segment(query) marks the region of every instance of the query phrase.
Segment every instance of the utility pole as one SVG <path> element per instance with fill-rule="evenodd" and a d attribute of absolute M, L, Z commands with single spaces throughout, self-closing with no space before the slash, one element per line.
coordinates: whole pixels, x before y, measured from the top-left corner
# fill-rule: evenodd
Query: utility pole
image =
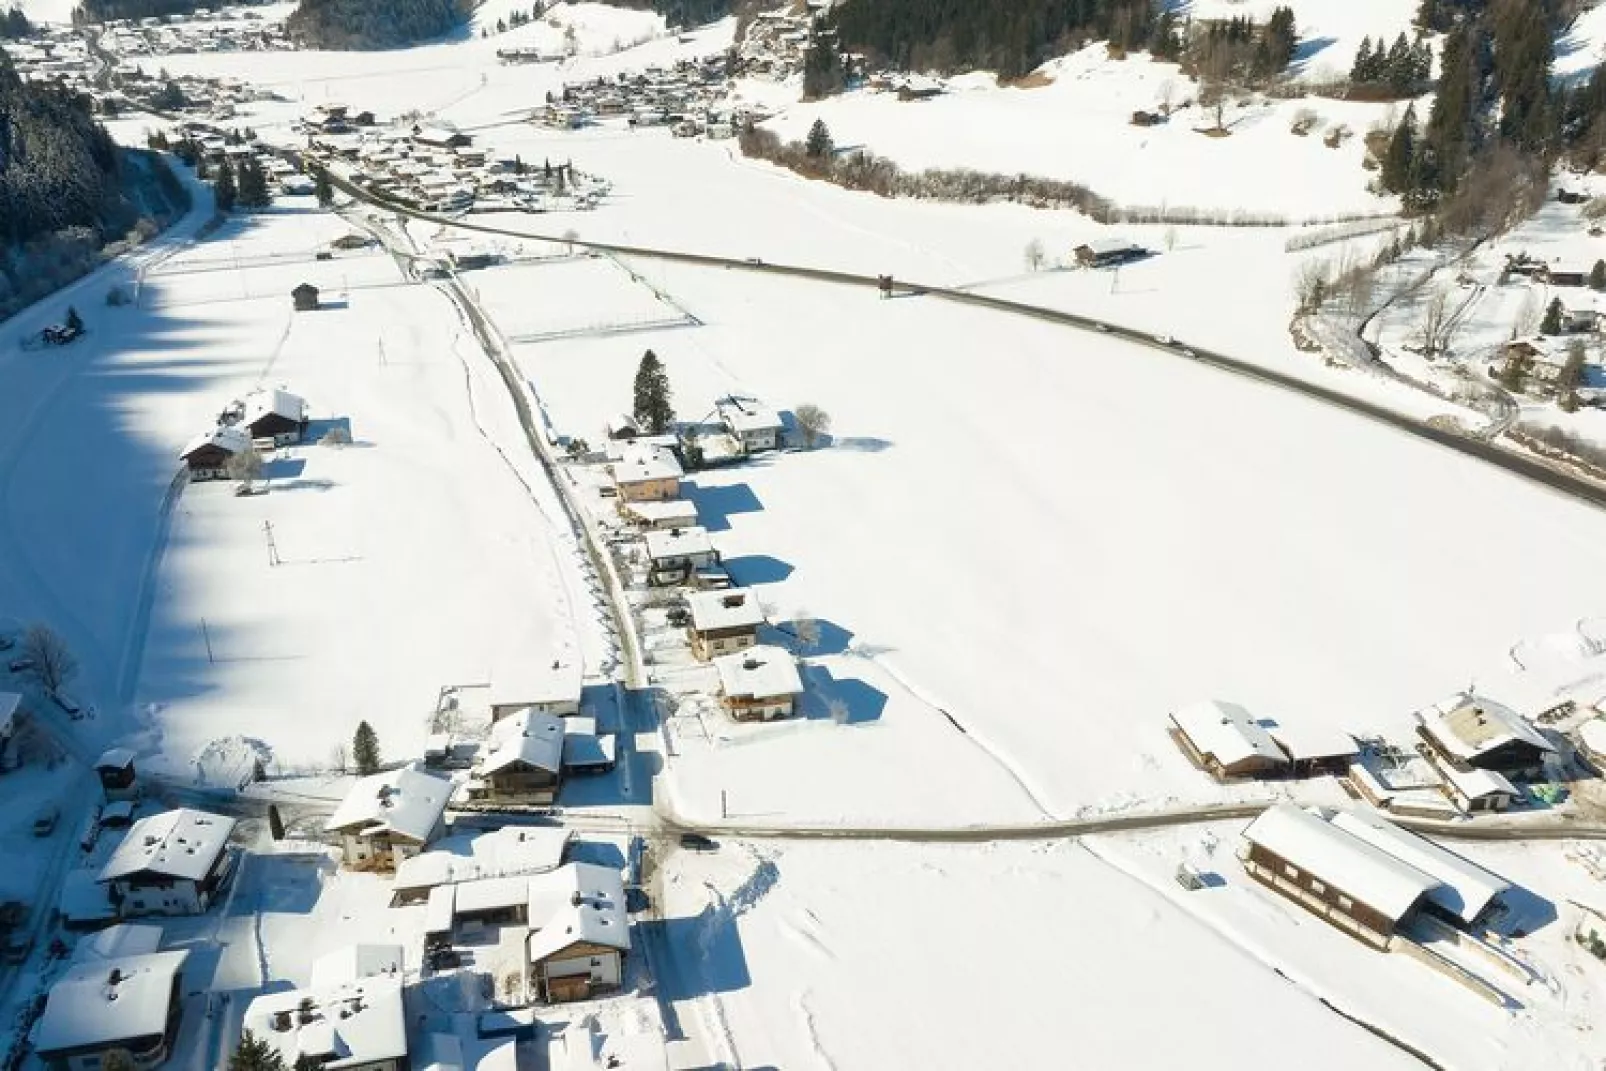
<path fill-rule="evenodd" d="M 215 664 L 215 660 L 212 646 L 210 640 L 208 627 L 205 619 L 202 617 L 200 625 L 208 657 L 209 664 Z"/>
<path fill-rule="evenodd" d="M 281 560 L 277 549 L 271 521 L 264 520 L 264 527 L 270 566 L 281 564 Z"/>

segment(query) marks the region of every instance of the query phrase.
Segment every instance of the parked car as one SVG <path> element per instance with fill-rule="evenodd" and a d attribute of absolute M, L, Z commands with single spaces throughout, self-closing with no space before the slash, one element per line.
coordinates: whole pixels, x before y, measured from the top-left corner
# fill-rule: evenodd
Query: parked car
<path fill-rule="evenodd" d="M 32 826 L 32 832 L 35 837 L 47 837 L 53 833 L 59 821 L 60 811 L 58 806 L 52 804 L 46 806 L 37 813 Z"/>
<path fill-rule="evenodd" d="M 8 667 L 11 673 L 22 673 L 36 669 L 37 663 L 35 659 L 27 657 L 22 657 L 11 660 Z"/>
<path fill-rule="evenodd" d="M 692 851 L 703 852 L 709 852 L 718 851 L 719 844 L 707 836 L 695 833 L 682 833 L 679 838 L 680 846 Z"/>
<path fill-rule="evenodd" d="M 57 707 L 75 719 L 81 715 L 82 711 L 81 705 L 67 695 L 60 693 L 52 693 L 51 698 Z"/>

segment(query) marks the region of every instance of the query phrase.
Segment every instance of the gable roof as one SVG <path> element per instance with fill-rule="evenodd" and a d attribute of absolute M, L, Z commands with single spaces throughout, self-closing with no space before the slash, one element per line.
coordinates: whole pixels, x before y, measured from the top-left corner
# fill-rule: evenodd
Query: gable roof
<path fill-rule="evenodd" d="M 648 531 L 645 535 L 646 548 L 650 559 L 661 560 L 699 554 L 709 554 L 714 551 L 708 532 L 700 526 Z"/>
<path fill-rule="evenodd" d="M 109 882 L 141 873 L 198 881 L 207 875 L 225 849 L 237 821 L 233 818 L 185 808 L 146 817 L 135 822 L 101 870 L 98 878 L 99 882 Z"/>
<path fill-rule="evenodd" d="M 764 623 L 765 615 L 755 592 L 751 589 L 736 588 L 692 593 L 686 599 L 693 629 L 701 632 L 719 629 L 754 627 Z"/>
<path fill-rule="evenodd" d="M 1555 748 L 1534 725 L 1507 706 L 1484 697 L 1463 694 L 1416 714 L 1420 724 L 1454 758 L 1470 761 L 1514 741 L 1523 743 L 1545 753 L 1553 753 Z"/>
<path fill-rule="evenodd" d="M 1184 707 L 1172 713 L 1172 720 L 1188 737 L 1200 753 L 1208 755 L 1224 766 L 1231 766 L 1250 758 L 1257 757 L 1281 765 L 1286 764 L 1287 758 L 1266 729 L 1258 724 L 1247 709 L 1237 703 L 1209 700 Z"/>
<path fill-rule="evenodd" d="M 1439 884 L 1434 878 L 1374 845 L 1361 840 L 1319 816 L 1287 802 L 1274 805 L 1257 817 L 1244 831 L 1243 837 L 1380 913 L 1396 923 Z"/>
<path fill-rule="evenodd" d="M 527 875 L 552 870 L 559 866 L 574 832 L 559 826 L 508 826 L 469 837 L 454 836 L 437 843 L 433 849 L 405 859 L 397 867 L 393 887 L 398 890 L 417 890 L 491 877 Z"/>
<path fill-rule="evenodd" d="M 168 951 L 108 960 L 94 959 L 71 966 L 51 988 L 35 1037 L 35 1049 L 42 1055 L 153 1036 L 165 1031 L 174 982 L 189 954 L 185 951 Z"/>
<path fill-rule="evenodd" d="M 727 697 L 760 699 L 799 694 L 804 691 L 794 655 L 780 647 L 758 645 L 745 650 L 712 659 L 721 683 L 721 690 Z"/>
<path fill-rule="evenodd" d="M 135 755 L 132 750 L 125 748 L 111 748 L 104 752 L 96 762 L 95 766 L 96 770 L 118 770 L 125 769 L 134 764 Z"/>
<path fill-rule="evenodd" d="M 326 822 L 326 830 L 333 832 L 353 832 L 362 835 L 389 832 L 420 843 L 426 842 L 444 814 L 452 789 L 451 783 L 408 766 L 358 779 L 333 815 Z"/>
<path fill-rule="evenodd" d="M 615 484 L 621 484 L 683 477 L 684 473 L 682 466 L 670 450 L 659 446 L 637 442 L 630 442 L 620 452 L 620 460 L 613 463 L 612 471 Z"/>
<path fill-rule="evenodd" d="M 305 417 L 306 401 L 299 396 L 281 389 L 260 389 L 249 392 L 244 399 L 245 409 L 242 423 L 247 427 L 253 427 L 271 415 L 297 424 Z"/>
<path fill-rule="evenodd" d="M 182 460 L 187 460 L 198 451 L 209 446 L 214 446 L 231 455 L 241 453 L 250 447 L 250 437 L 244 428 L 231 425 L 219 425 L 211 430 L 190 440 L 181 451 L 178 457 Z"/>
<path fill-rule="evenodd" d="M 487 701 L 493 706 L 571 702 L 577 703 L 583 690 L 582 668 L 576 659 L 546 661 L 521 659 L 515 664 L 499 665 L 493 673 Z"/>
<path fill-rule="evenodd" d="M 758 399 L 750 397 L 733 395 L 717 400 L 715 409 L 731 431 L 737 434 L 748 432 L 779 431 L 783 428 L 783 423 L 776 411 Z"/>
<path fill-rule="evenodd" d="M 565 730 L 563 719 L 555 715 L 537 712 L 526 708 L 498 721 L 492 725 L 487 742 L 490 748 L 481 766 L 482 775 L 492 775 L 519 763 L 556 774 L 561 772 Z"/>
<path fill-rule="evenodd" d="M 330 1071 L 407 1058 L 408 1053 L 401 981 L 395 976 L 381 974 L 327 989 L 287 990 L 256 997 L 246 1009 L 243 1026 L 275 1047 L 288 1067 L 303 1055 L 321 1058 L 320 1066 Z"/>
<path fill-rule="evenodd" d="M 1481 914 L 1494 899 L 1511 888 L 1510 882 L 1432 841 L 1402 828 L 1374 813 L 1358 811 L 1338 810 L 1331 817 L 1332 825 L 1404 862 L 1437 880 L 1437 885 L 1426 894 L 1428 900 L 1469 924 Z"/>
<path fill-rule="evenodd" d="M 549 874 L 530 879 L 528 920 L 535 932 L 530 935 L 528 945 L 530 961 L 534 964 L 578 943 L 583 942 L 629 951 L 630 941 L 622 877 L 617 869 L 586 863 L 570 863 Z"/>

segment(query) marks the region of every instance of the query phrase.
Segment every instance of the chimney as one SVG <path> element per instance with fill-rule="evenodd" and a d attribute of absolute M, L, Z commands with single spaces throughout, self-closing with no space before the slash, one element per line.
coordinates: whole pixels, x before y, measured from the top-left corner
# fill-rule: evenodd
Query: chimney
<path fill-rule="evenodd" d="M 584 901 L 582 894 L 579 890 L 575 890 L 571 895 L 570 906 L 577 907 L 582 905 Z"/>

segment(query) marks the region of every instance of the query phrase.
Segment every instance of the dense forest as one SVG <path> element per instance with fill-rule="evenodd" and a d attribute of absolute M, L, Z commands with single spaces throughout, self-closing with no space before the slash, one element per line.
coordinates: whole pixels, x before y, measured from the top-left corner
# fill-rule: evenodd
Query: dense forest
<path fill-rule="evenodd" d="M 287 31 L 293 40 L 305 47 L 330 50 L 352 49 L 365 50 L 403 47 L 446 34 L 466 20 L 472 9 L 472 0 L 302 0 L 287 21 Z"/>
<path fill-rule="evenodd" d="M 185 207 L 185 191 L 165 165 L 148 154 L 124 154 L 93 119 L 88 98 L 57 87 L 25 82 L 0 51 L 0 318 L 90 270 L 106 256 L 155 233 L 160 223 Z"/>
<path fill-rule="evenodd" d="M 1012 0 L 1008 3 L 985 3 L 974 0 L 847 0 L 831 14 L 843 47 L 900 68 L 939 70 L 986 68 L 1007 78 L 1020 76 L 1087 39 L 1108 39 L 1115 47 L 1129 49 L 1148 47 L 1159 21 L 1150 0 Z"/>

